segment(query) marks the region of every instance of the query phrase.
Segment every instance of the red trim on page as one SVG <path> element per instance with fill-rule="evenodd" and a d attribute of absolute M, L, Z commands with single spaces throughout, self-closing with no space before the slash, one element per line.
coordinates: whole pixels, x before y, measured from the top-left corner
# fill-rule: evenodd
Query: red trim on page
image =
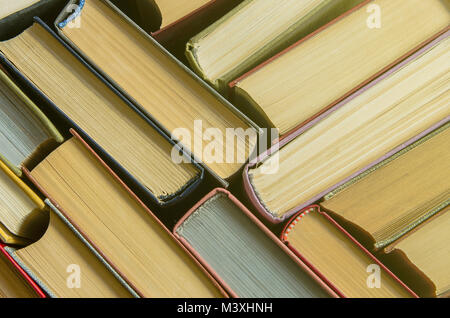
<path fill-rule="evenodd" d="M 306 211 L 311 212 L 311 209 L 321 214 L 331 223 L 343 233 L 366 254 L 374 261 L 390 276 L 397 282 L 410 294 L 415 298 L 419 298 L 419 296 L 392 272 L 380 261 L 358 241 L 329 215 L 324 211 L 322 211 L 320 205 L 312 205 L 303 209 L 291 218 L 284 228 L 281 234 L 281 240 L 286 243 L 289 248 L 297 255 L 303 260 L 305 259 L 293 246 L 288 243 L 287 237 L 289 233 L 288 230 L 293 228 L 292 225 L 298 218 L 300 216 L 304 216 Z M 319 277 L 324 277 L 316 267 L 312 265 L 312 268 L 316 273 Z M 344 294 L 338 290 L 336 286 L 330 283 L 330 287 L 334 289 L 335 287 L 337 294 Z M 329 280 L 325 278 L 325 281 L 329 282 Z M 305 262 L 310 264 L 308 261 Z"/>
<path fill-rule="evenodd" d="M 367 0 L 347 11 L 328 23 L 301 39 L 285 49 L 275 55 L 244 74 L 233 81 L 229 83 L 229 87 L 232 88 L 239 82 L 257 71 L 266 65 L 272 62 L 289 51 L 316 35 L 345 17 L 374 0 Z"/>
<path fill-rule="evenodd" d="M 133 199 L 137 201 L 143 208 L 162 228 L 175 242 L 194 262 L 213 284 L 213 285 L 217 287 L 220 293 L 225 297 L 229 296 L 221 286 L 199 262 L 196 257 L 191 254 L 185 247 L 140 199 L 118 176 L 100 157 L 87 143 L 72 127 L 69 131 L 98 161 L 117 182 L 131 195 Z M 93 242 L 69 216 L 60 205 L 48 194 L 31 174 L 29 170 L 25 168 L 22 168 L 25 174 L 33 184 L 39 188 L 43 195 L 47 197 L 64 216 L 77 230 L 102 257 L 140 297 L 144 297 L 142 293 L 135 287 L 109 258 L 105 256 L 102 252 Z"/>
<path fill-rule="evenodd" d="M 270 238 L 298 265 L 313 279 L 331 296 L 337 298 L 339 295 L 324 282 L 310 267 L 305 264 L 282 242 L 252 213 L 235 197 L 227 190 L 220 188 L 216 188 L 201 200 L 180 219 L 174 227 L 173 234 L 190 250 L 192 254 L 196 256 L 203 266 L 209 270 L 211 274 L 228 292 L 232 297 L 237 298 L 239 297 L 209 264 L 203 259 L 199 253 L 195 251 L 194 247 L 176 233 L 177 228 L 201 206 L 207 201 L 218 193 L 222 193 L 226 195 L 251 221 Z"/>

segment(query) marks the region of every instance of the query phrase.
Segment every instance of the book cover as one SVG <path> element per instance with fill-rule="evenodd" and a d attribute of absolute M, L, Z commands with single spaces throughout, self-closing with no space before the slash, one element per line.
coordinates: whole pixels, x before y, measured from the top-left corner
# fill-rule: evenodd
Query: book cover
<path fill-rule="evenodd" d="M 121 30 L 121 26 L 125 24 L 132 27 L 120 32 L 121 39 L 132 38 L 137 40 L 147 47 L 146 51 L 137 49 L 136 53 L 150 63 L 157 60 L 159 64 L 166 63 L 168 70 L 164 71 L 159 81 L 165 81 L 168 73 L 178 81 L 183 78 L 183 85 L 181 86 L 174 82 L 179 90 L 177 96 L 182 95 L 191 102 L 192 110 L 184 115 L 188 118 L 195 117 L 195 120 L 201 120 L 207 122 L 212 121 L 218 125 L 222 118 L 226 118 L 233 124 L 239 122 L 239 127 L 229 127 L 233 128 L 250 128 L 258 138 L 262 135 L 263 131 L 247 117 L 208 85 L 183 64 L 177 60 L 165 49 L 150 36 L 137 27 L 135 23 L 128 18 L 107 0 L 102 0 L 99 5 L 89 1 L 81 6 L 77 16 L 84 14 L 94 16 L 103 10 L 110 17 L 115 30 Z M 155 112 L 159 114 L 158 105 L 152 104 L 142 91 L 136 91 L 136 87 L 129 86 L 122 78 L 127 74 L 122 72 L 118 73 L 113 64 L 105 63 L 103 68 L 94 63 L 91 57 L 86 55 L 86 50 L 90 50 L 89 46 L 83 45 L 84 50 L 80 49 L 73 41 L 68 38 L 69 34 L 79 42 L 83 29 L 71 29 L 66 26 L 76 16 L 68 16 L 63 12 L 57 20 L 55 24 L 60 36 L 82 56 L 90 65 L 96 65 L 97 70 L 139 109 L 159 127 L 169 135 L 175 130 L 174 121 L 168 120 L 167 116 L 160 115 L 155 119 Z M 203 154 L 188 145 L 180 143 L 187 153 L 195 157 L 205 169 L 219 180 L 223 187 L 227 187 L 228 180 L 239 173 L 243 166 L 236 163 L 232 164 L 226 163 L 220 165 L 210 160 L 206 163 L 203 159 Z M 223 117 L 217 116 L 217 109 L 213 112 L 203 106 L 205 98 L 216 108 L 223 108 Z M 112 51 L 105 50 L 96 55 L 96 61 L 109 61 L 112 57 L 102 58 L 110 55 Z M 198 115 L 197 106 L 202 107 L 203 111 L 207 112 L 209 117 Z M 105 32 L 101 37 L 104 44 L 109 43 L 107 39 L 109 35 Z M 254 149 L 253 142 L 248 142 L 250 154 Z M 134 96 L 124 90 L 123 85 L 127 85 L 127 91 L 134 90 Z M 192 102 L 192 91 L 196 92 L 196 103 Z M 130 70 L 137 67 L 130 62 L 129 66 Z M 194 120 L 191 121 L 188 131 L 194 124 Z M 105 66 L 110 70 L 109 74 L 104 70 Z M 146 76 L 143 72 L 139 72 L 139 76 Z M 186 96 L 186 88 L 191 92 Z M 117 80 L 121 80 L 121 85 L 118 84 Z M 140 104 L 135 100 L 139 98 Z M 203 127 L 207 129 L 206 122 Z"/>

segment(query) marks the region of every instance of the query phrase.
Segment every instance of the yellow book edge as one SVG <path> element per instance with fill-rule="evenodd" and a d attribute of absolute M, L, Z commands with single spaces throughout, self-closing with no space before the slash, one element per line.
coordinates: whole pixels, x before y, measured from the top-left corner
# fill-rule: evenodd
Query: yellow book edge
<path fill-rule="evenodd" d="M 14 92 L 19 98 L 37 118 L 50 136 L 50 140 L 52 139 L 58 144 L 62 143 L 65 139 L 54 125 L 47 117 L 28 96 L 24 93 L 2 69 L 0 69 L 0 80 Z M 0 153 L 0 160 L 10 168 L 17 176 L 22 177 L 22 170 L 18 167 L 12 164 L 5 156 Z M 42 148 L 47 148 L 47 145 L 51 143 L 47 141 L 38 148 L 31 154 L 30 158 L 33 158 L 36 153 Z"/>
<path fill-rule="evenodd" d="M 8 176 L 32 201 L 36 206 L 36 210 L 43 212 L 47 208 L 43 200 L 27 185 L 0 159 L 0 170 Z M 0 241 L 7 245 L 11 245 L 24 246 L 30 244 L 31 240 L 16 235 L 9 231 L 4 224 L 0 221 Z"/>

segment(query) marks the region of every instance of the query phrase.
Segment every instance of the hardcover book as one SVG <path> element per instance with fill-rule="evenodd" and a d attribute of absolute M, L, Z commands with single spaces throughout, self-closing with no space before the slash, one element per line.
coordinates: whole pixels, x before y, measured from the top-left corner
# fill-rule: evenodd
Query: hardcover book
<path fill-rule="evenodd" d="M 22 174 L 22 166 L 37 160 L 55 147 L 64 140 L 62 136 L 53 124 L 43 113 L 13 81 L 9 77 L 1 68 L 0 71 L 0 159 L 12 170 L 20 177 Z"/>
<path fill-rule="evenodd" d="M 156 127 L 137 110 L 118 92 L 110 86 L 92 69 L 69 50 L 40 20 L 18 36 L 8 41 L 0 42 L 0 56 L 5 64 L 19 76 L 23 77 L 28 84 L 60 112 L 71 120 L 71 127 L 76 127 L 96 143 L 102 151 L 108 155 L 147 191 L 158 204 L 168 204 L 197 185 L 202 176 L 202 168 L 195 163 L 185 161 L 177 164 L 172 160 L 171 153 L 175 146 L 160 129 Z M 31 45 L 33 50 L 26 49 Z"/>
<path fill-rule="evenodd" d="M 450 182 L 441 174 L 445 171 L 450 171 L 450 123 L 447 124 L 377 165 L 367 172 L 359 175 L 325 196 L 324 201 L 320 203 L 323 208 L 353 224 L 371 239 L 372 249 L 381 249 L 392 243 L 399 238 L 449 205 L 450 201 Z"/>
<path fill-rule="evenodd" d="M 183 248 L 165 227 L 97 155 L 73 130 L 75 136 L 60 146 L 27 175 L 30 179 L 51 201 L 68 221 L 92 246 L 137 295 L 143 297 L 219 297 L 222 289 L 217 287 L 214 281 Z"/>
<path fill-rule="evenodd" d="M 313 0 L 299 1 L 281 0 L 277 1 L 265 0 L 246 0 L 223 17 L 191 39 L 186 46 L 186 54 L 192 68 L 203 78 L 214 87 L 220 91 L 224 92 L 230 82 L 308 34 L 312 32 L 362 1 L 363 0 Z"/>
<path fill-rule="evenodd" d="M 220 179 L 228 179 L 242 170 L 244 163 L 254 151 L 259 131 L 257 127 L 243 116 L 229 103 L 199 79 L 187 68 L 178 62 L 153 39 L 138 28 L 108 1 L 97 1 L 87 0 L 80 8 L 79 15 L 83 22 L 80 28 L 71 28 L 67 26 L 72 17 L 63 13 L 56 24 L 61 35 L 89 61 L 94 65 L 131 100 L 175 139 L 180 141 L 180 145 Z M 224 158 L 218 159 L 208 157 L 212 138 L 214 142 L 214 153 L 222 153 Z M 202 134 L 207 134 L 214 129 L 213 137 L 207 138 Z M 230 129 L 235 133 L 232 138 L 227 138 Z M 103 50 L 98 50 L 99 45 Z"/>
<path fill-rule="evenodd" d="M 312 34 L 304 38 L 276 56 L 250 71 L 230 84 L 234 103 L 249 114 L 253 114 L 270 127 L 278 127 L 281 136 L 286 136 L 347 97 L 448 29 L 450 22 L 450 2 L 446 0 L 432 0 L 428 1 L 416 0 L 369 0 L 356 7 Z"/>
<path fill-rule="evenodd" d="M 189 211 L 180 221 L 174 229 L 174 234 L 186 247 L 208 270 L 231 296 L 249 298 L 271 297 L 275 298 L 298 297 L 324 297 L 337 295 L 323 281 L 306 266 L 278 239 L 230 193 L 223 189 L 215 189 Z"/>
<path fill-rule="evenodd" d="M 0 160 L 0 242 L 5 244 L 22 245 L 28 244 L 41 236 L 47 219 L 44 202 L 15 174 Z"/>
<path fill-rule="evenodd" d="M 337 105 L 315 121 L 304 127 L 249 165 L 244 172 L 244 181 L 246 190 L 255 207 L 272 222 L 279 222 L 285 220 L 304 207 L 310 205 L 358 174 L 369 169 L 381 161 L 449 121 L 450 116 L 448 76 L 450 68 L 448 31 L 447 32 L 364 88 Z M 278 168 L 274 174 L 268 174 L 264 172 L 274 165 Z"/>
<path fill-rule="evenodd" d="M 220 19 L 243 1 L 244 0 L 209 0 L 206 4 L 171 24 L 152 33 L 152 37 L 157 41 L 180 61 L 187 65 L 189 64 L 185 54 L 186 44 L 191 38 Z"/>
<path fill-rule="evenodd" d="M 83 241 L 81 237 L 76 235 L 69 224 L 51 208 L 47 216 L 48 224 L 45 234 L 36 242 L 23 248 L 5 248 L 8 254 L 20 268 L 24 270 L 36 284 L 52 298 L 128 298 L 134 296 L 107 268 L 101 258 L 96 256 Z M 71 273 L 78 274 L 79 278 L 70 279 Z"/>
<path fill-rule="evenodd" d="M 371 298 L 418 297 L 415 293 L 401 281 L 384 265 L 326 213 L 320 210 L 320 206 L 312 206 L 304 209 L 294 216 L 286 225 L 282 233 L 281 238 L 294 253 L 307 264 L 342 297 L 359 298 Z M 379 269 L 381 285 L 377 286 L 370 281 L 371 268 L 375 266 Z"/>
<path fill-rule="evenodd" d="M 431 292 L 425 295 L 430 297 L 450 297 L 450 279 L 448 270 L 450 266 L 450 248 L 448 243 L 450 239 L 450 220 L 449 205 L 447 207 L 412 231 L 389 246 L 385 250 L 389 255 L 394 257 L 391 261 L 392 267 L 398 268 L 401 263 L 402 271 L 414 281 L 422 280 Z"/>

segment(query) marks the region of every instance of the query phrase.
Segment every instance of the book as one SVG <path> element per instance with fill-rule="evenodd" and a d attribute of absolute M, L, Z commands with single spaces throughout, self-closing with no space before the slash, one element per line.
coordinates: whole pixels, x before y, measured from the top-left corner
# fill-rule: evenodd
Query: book
<path fill-rule="evenodd" d="M 2 19 L 18 11 L 22 10 L 35 4 L 39 2 L 39 0 L 13 0 L 15 1 L 7 0 L 0 0 L 0 19 Z"/>
<path fill-rule="evenodd" d="M 0 252 L 0 298 L 37 298 L 38 294 L 34 290 L 5 256 Z"/>
<path fill-rule="evenodd" d="M 448 150 L 450 145 L 450 124 L 448 123 L 441 128 L 413 144 L 394 156 L 387 159 L 368 172 L 357 177 L 325 196 L 324 201 L 320 203 L 323 208 L 354 226 L 369 238 L 373 249 L 380 249 L 390 244 L 450 204 L 450 184 L 447 179 L 443 177 L 442 172 L 450 170 L 450 154 Z"/>
<path fill-rule="evenodd" d="M 443 35 L 392 69 L 333 108 L 314 123 L 300 130 L 294 135 L 261 156 L 260 160 L 248 166 L 244 178 L 246 190 L 256 208 L 272 222 L 280 222 L 303 208 L 315 202 L 347 180 L 370 168 L 381 158 L 396 149 L 404 147 L 409 141 L 442 125 L 448 121 L 450 113 L 448 72 L 450 68 L 449 33 Z M 271 174 L 265 173 L 272 167 L 278 168 Z"/>
<path fill-rule="evenodd" d="M 223 17 L 192 38 L 186 45 L 186 53 L 189 63 L 196 72 L 209 83 L 218 90 L 224 92 L 230 82 L 295 42 L 338 16 L 363 0 L 317 0 L 295 1 L 246 0 Z"/>
<path fill-rule="evenodd" d="M 397 263 L 407 264 L 410 268 L 410 274 L 415 280 L 422 275 L 426 276 L 423 280 L 430 284 L 433 291 L 430 296 L 435 297 L 450 297 L 450 279 L 448 273 L 448 269 L 450 266 L 450 248 L 448 243 L 450 239 L 450 219 L 449 206 L 448 206 L 432 218 L 422 224 L 416 229 L 395 242 L 384 250 L 390 254 L 395 254 L 397 258 Z"/>
<path fill-rule="evenodd" d="M 319 275 L 328 281 L 329 285 L 342 297 L 359 298 L 391 298 L 398 297 L 405 298 L 413 296 L 417 296 L 376 258 L 356 241 L 352 236 L 337 224 L 324 212 L 317 206 L 312 206 L 301 211 L 290 220 L 283 231 L 281 238 L 293 251 Z M 369 285 L 371 270 L 374 265 L 378 267 L 380 274 L 379 278 L 381 283 L 379 287 Z"/>
<path fill-rule="evenodd" d="M 94 1 L 88 0 L 81 9 L 80 16 L 83 22 L 80 28 L 67 27 L 67 19 L 57 23 L 60 34 L 76 48 L 94 65 L 115 84 L 146 113 L 171 134 L 174 139 L 178 140 L 185 150 L 193 154 L 197 161 L 204 163 L 206 167 L 221 179 L 228 179 L 239 172 L 256 146 L 257 131 L 254 126 L 239 115 L 234 107 L 209 88 L 159 46 L 151 37 L 141 31 L 121 14 L 107 1 Z M 237 133 L 231 138 L 225 137 L 230 130 Z M 207 137 L 210 131 L 214 131 L 213 136 Z M 215 154 L 222 154 L 221 158 L 216 158 Z M 209 152 L 212 146 L 216 150 Z"/>
<path fill-rule="evenodd" d="M 146 189 L 152 194 L 157 202 L 161 204 L 169 201 L 181 193 L 200 178 L 201 170 L 190 162 L 175 163 L 170 156 L 174 146 L 167 138 L 139 113 L 133 109 L 119 94 L 115 92 L 75 56 L 45 28 L 39 23 L 35 23 L 18 36 L 8 41 L 0 42 L 0 50 L 9 62 L 46 97 L 66 116 L 96 143 Z M 33 50 L 26 49 L 32 45 Z"/>
<path fill-rule="evenodd" d="M 46 219 L 45 206 L 44 202 L 19 178 L 0 160 L 0 242 L 7 244 L 21 245 L 28 244 L 33 240 L 39 238 L 45 228 Z"/>
<path fill-rule="evenodd" d="M 329 288 L 284 245 L 254 216 L 235 198 L 227 191 L 223 189 L 215 189 L 189 211 L 175 227 L 174 234 L 200 261 L 233 297 L 255 298 L 320 297 L 337 296 Z"/>
<path fill-rule="evenodd" d="M 194 36 L 221 18 L 242 2 L 244 0 L 211 0 L 205 5 L 187 15 L 173 23 L 151 34 L 153 38 L 172 54 L 177 59 L 185 65 L 189 65 L 185 52 L 187 42 Z"/>
<path fill-rule="evenodd" d="M 217 297 L 221 295 L 215 284 L 196 262 L 182 248 L 165 227 L 98 157 L 79 137 L 73 137 L 60 146 L 27 175 L 33 182 L 51 201 L 77 230 L 104 258 L 140 297 Z"/>
<path fill-rule="evenodd" d="M 0 69 L 0 159 L 6 164 L 20 177 L 22 173 L 21 167 L 26 164 L 35 160 L 35 159 L 65 140 L 53 124 L 43 113 L 17 86 L 8 76 L 4 71 Z"/>
<path fill-rule="evenodd" d="M 270 127 L 278 127 L 281 136 L 285 136 L 328 109 L 399 62 L 448 28 L 450 21 L 450 5 L 448 1 L 434 0 L 428 1 L 414 0 L 410 1 L 370 0 L 343 15 L 323 28 L 296 43 L 274 58 L 262 64 L 230 84 L 233 88 L 232 96 L 234 103 L 242 109 L 248 109 L 248 115 L 253 114 Z M 380 29 L 373 20 L 378 20 L 381 24 Z"/>
<path fill-rule="evenodd" d="M 48 227 L 45 233 L 37 242 L 22 248 L 10 250 L 10 254 L 17 263 L 46 291 L 48 295 L 54 298 L 128 298 L 133 296 L 107 268 L 100 259 L 95 256 L 84 243 L 72 230 L 54 211 L 50 210 L 48 217 Z M 80 275 L 72 281 L 71 274 L 78 274 Z"/>

